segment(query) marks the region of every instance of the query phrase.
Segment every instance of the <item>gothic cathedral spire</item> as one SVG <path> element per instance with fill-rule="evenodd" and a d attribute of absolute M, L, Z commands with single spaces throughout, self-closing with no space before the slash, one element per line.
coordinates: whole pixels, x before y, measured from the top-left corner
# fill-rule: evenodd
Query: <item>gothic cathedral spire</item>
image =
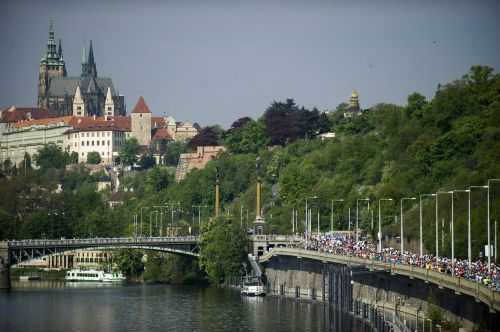
<path fill-rule="evenodd" d="M 88 56 L 86 59 L 82 59 L 82 72 L 81 76 L 84 77 L 92 77 L 96 78 L 97 76 L 97 71 L 95 62 L 94 57 L 92 41 L 91 39 L 90 44 Z M 85 50 L 84 53 L 85 55 Z"/>

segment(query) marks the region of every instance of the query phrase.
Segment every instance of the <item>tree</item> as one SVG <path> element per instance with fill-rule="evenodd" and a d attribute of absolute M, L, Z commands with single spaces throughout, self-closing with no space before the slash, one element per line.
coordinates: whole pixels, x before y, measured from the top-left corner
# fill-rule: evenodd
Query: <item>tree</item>
<path fill-rule="evenodd" d="M 245 232 L 240 226 L 229 219 L 221 217 L 206 224 L 200 240 L 200 267 L 205 270 L 211 282 L 215 284 L 219 284 L 231 277 L 239 276 L 242 263 L 246 260 L 246 256 L 247 240 Z"/>
<path fill-rule="evenodd" d="M 149 154 L 145 154 L 143 155 L 142 155 L 139 161 L 139 164 L 142 169 L 148 169 L 154 166 L 155 164 L 155 160 L 153 156 Z"/>
<path fill-rule="evenodd" d="M 35 154 L 34 159 L 36 164 L 43 170 L 52 168 L 59 169 L 63 169 L 67 165 L 69 161 L 69 157 L 68 153 L 63 152 L 59 146 L 52 144 L 47 144 Z"/>
<path fill-rule="evenodd" d="M 87 163 L 90 164 L 99 164 L 101 161 L 101 157 L 99 153 L 94 151 L 87 153 Z"/>
<path fill-rule="evenodd" d="M 146 180 L 146 187 L 148 191 L 153 192 L 159 192 L 164 189 L 166 189 L 169 183 L 173 182 L 172 176 L 166 168 L 155 167 L 147 173 Z"/>
<path fill-rule="evenodd" d="M 261 149 L 266 147 L 269 143 L 269 139 L 265 133 L 265 127 L 263 121 L 255 121 L 251 120 L 245 122 L 243 126 L 230 129 L 227 134 L 225 140 L 225 144 L 229 150 L 234 153 L 257 153 Z"/>
<path fill-rule="evenodd" d="M 195 148 L 199 146 L 215 146 L 219 145 L 219 136 L 216 129 L 212 127 L 204 127 L 199 133 L 190 140 L 189 145 L 191 148 Z"/>
<path fill-rule="evenodd" d="M 186 152 L 187 144 L 186 142 L 180 141 L 172 141 L 174 142 L 169 142 L 166 147 L 166 150 L 164 156 L 164 161 L 166 165 L 173 166 L 177 166 L 180 156 L 180 154 Z"/>
<path fill-rule="evenodd" d="M 119 158 L 123 165 L 130 166 L 136 163 L 137 161 L 137 156 L 139 152 L 139 146 L 138 142 L 136 138 L 131 138 L 125 142 L 119 153 Z"/>

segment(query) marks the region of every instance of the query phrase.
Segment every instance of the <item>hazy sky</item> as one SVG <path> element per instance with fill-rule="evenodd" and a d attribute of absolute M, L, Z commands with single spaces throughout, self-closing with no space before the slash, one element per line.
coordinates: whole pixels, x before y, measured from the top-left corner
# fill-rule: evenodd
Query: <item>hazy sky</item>
<path fill-rule="evenodd" d="M 404 103 L 408 94 L 416 90 L 430 98 L 438 85 L 460 77 L 474 64 L 488 65 L 500 70 L 500 4 L 496 0 L 454 1 L 395 0 L 345 1 L 323 0 L 293 1 L 263 0 L 95 1 L 89 0 L 81 1 L 1 0 L 0 5 L 0 70 L 2 74 L 0 94 L 0 107 L 12 104 L 27 106 L 36 104 L 39 61 L 46 49 L 49 17 L 55 21 L 56 38 L 62 38 L 64 55 L 69 75 L 79 76 L 82 50 L 92 38 L 99 76 L 111 76 L 115 85 L 126 98 L 127 112 L 131 111 L 140 95 L 144 96 L 153 113 L 171 115 L 180 120 L 196 121 L 203 125 L 219 123 L 227 127 L 236 119 L 243 116 L 259 117 L 272 101 L 292 97 L 302 106 L 330 109 L 347 100 L 353 88 L 359 91 L 362 108 L 378 102 Z"/>

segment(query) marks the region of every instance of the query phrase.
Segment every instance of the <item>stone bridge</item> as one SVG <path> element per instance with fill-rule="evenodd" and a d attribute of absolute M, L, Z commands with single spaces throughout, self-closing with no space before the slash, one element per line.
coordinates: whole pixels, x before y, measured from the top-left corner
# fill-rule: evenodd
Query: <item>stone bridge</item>
<path fill-rule="evenodd" d="M 176 237 L 163 237 L 107 238 L 71 239 L 49 240 L 43 239 L 17 240 L 0 242 L 0 289 L 6 289 L 10 288 L 9 267 L 27 260 L 69 251 L 84 249 L 102 250 L 125 249 L 123 248 L 151 250 L 198 257 L 198 236 L 180 236 Z"/>

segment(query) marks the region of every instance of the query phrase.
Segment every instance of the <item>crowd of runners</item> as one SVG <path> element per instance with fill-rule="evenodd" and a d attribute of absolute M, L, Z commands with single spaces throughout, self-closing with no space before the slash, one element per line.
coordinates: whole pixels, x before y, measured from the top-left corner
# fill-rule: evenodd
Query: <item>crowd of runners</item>
<path fill-rule="evenodd" d="M 452 268 L 455 276 L 475 281 L 500 291 L 500 267 L 492 262 L 489 271 L 487 263 L 480 260 L 471 262 L 470 268 L 467 260 L 455 259 L 454 265 L 449 257 L 436 257 L 433 255 L 424 255 L 422 256 L 406 251 L 401 254 L 400 250 L 393 248 L 383 248 L 379 253 L 376 244 L 370 243 L 366 241 L 360 241 L 356 242 L 347 235 L 325 234 L 319 235 L 311 235 L 305 243 L 306 249 L 340 255 L 357 257 L 367 259 L 382 261 L 395 264 L 408 264 L 436 271 L 443 273 L 452 274 Z"/>

